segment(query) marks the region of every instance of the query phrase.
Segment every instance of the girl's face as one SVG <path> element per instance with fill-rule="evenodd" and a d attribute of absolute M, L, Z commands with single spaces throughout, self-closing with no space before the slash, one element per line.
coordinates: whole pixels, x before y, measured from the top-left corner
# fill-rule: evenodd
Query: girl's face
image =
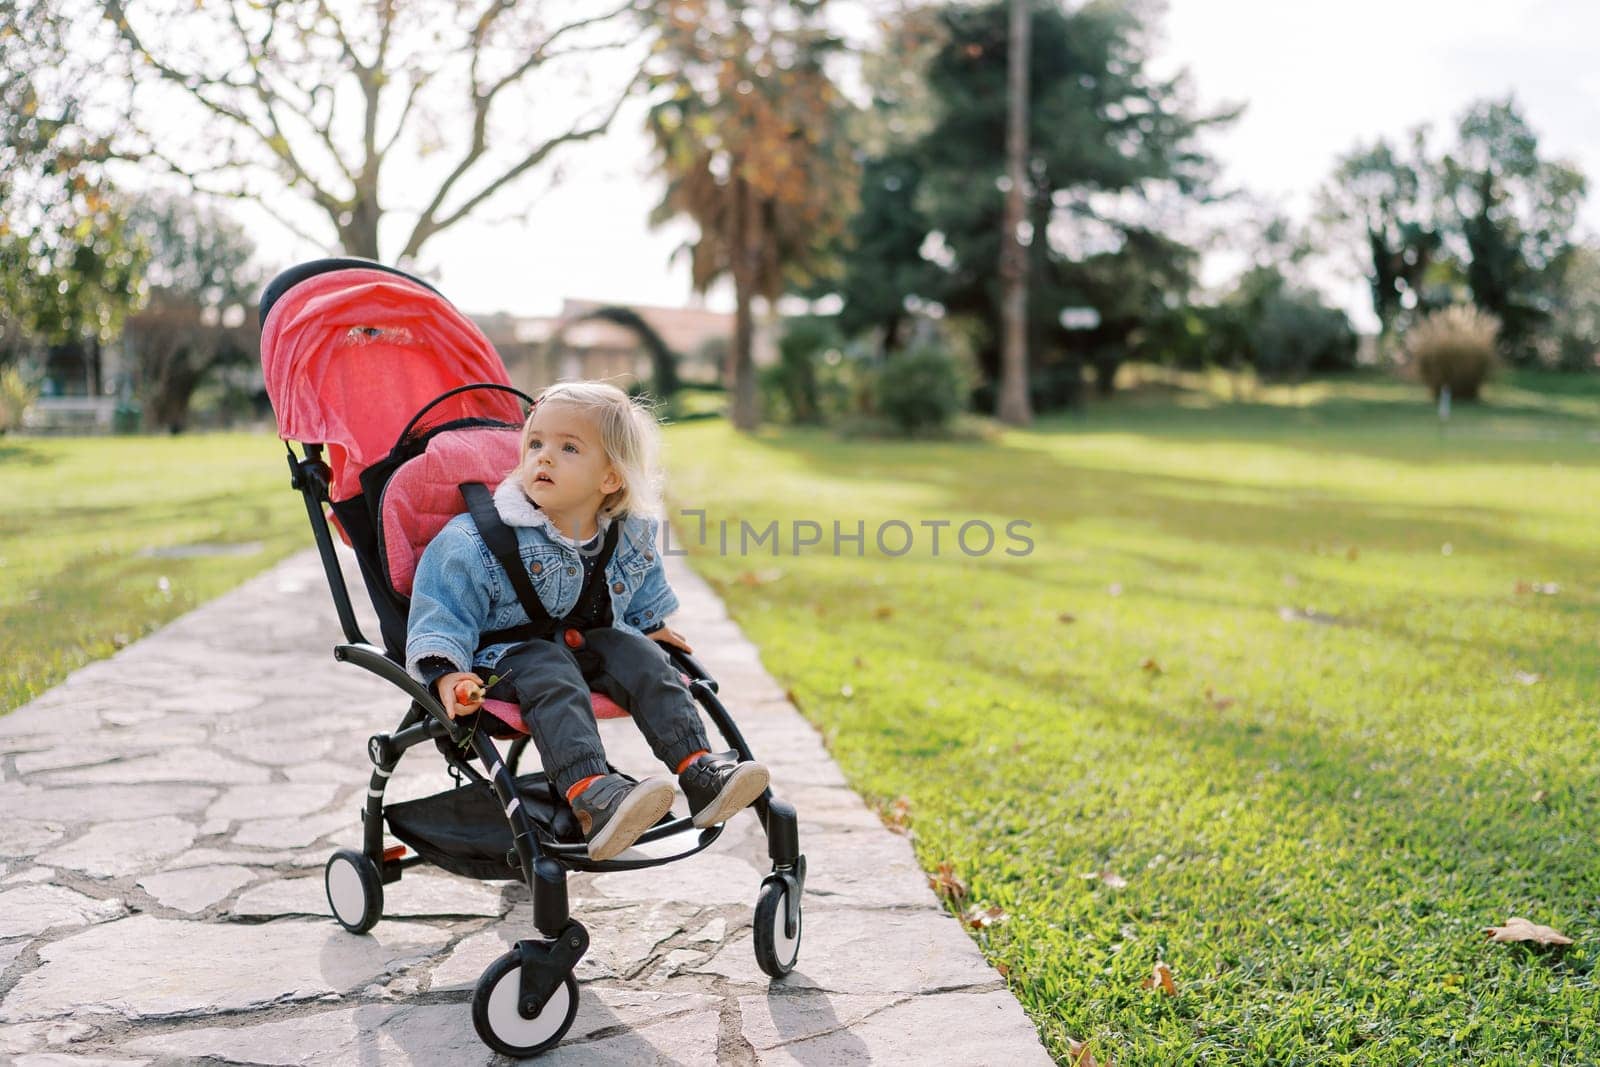
<path fill-rule="evenodd" d="M 543 510 L 564 514 L 575 512 L 590 514 L 597 511 L 607 495 L 622 487 L 622 479 L 605 454 L 598 426 L 593 418 L 580 409 L 557 402 L 546 402 L 539 405 L 525 434 L 528 446 L 520 471 L 523 490 Z"/>

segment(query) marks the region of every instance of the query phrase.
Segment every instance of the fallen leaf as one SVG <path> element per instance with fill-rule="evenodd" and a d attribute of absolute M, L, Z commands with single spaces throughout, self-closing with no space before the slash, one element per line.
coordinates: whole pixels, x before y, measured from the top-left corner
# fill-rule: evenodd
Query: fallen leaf
<path fill-rule="evenodd" d="M 1153 675 L 1159 675 L 1163 673 L 1162 669 L 1157 661 L 1147 656 L 1140 664 L 1141 669 Z"/>
<path fill-rule="evenodd" d="M 864 668 L 865 663 L 861 656 L 855 656 L 853 659 L 853 666 L 858 669 Z"/>
<path fill-rule="evenodd" d="M 737 580 L 746 586 L 755 587 L 773 582 L 782 577 L 782 570 L 770 569 L 757 572 L 753 571 L 744 571 L 739 575 Z"/>
<path fill-rule="evenodd" d="M 1517 671 L 1513 676 L 1515 681 L 1524 686 L 1532 686 L 1537 684 L 1542 680 L 1542 675 L 1533 672 Z"/>
<path fill-rule="evenodd" d="M 1158 961 L 1154 966 L 1151 977 L 1142 982 L 1140 988 L 1148 990 L 1153 989 L 1158 989 L 1167 996 L 1177 996 L 1177 991 L 1170 968 L 1164 961 Z"/>
<path fill-rule="evenodd" d="M 1002 978 L 1009 978 L 1009 967 L 1003 962 L 996 962 L 995 968 Z"/>
<path fill-rule="evenodd" d="M 1524 942 L 1546 945 L 1564 946 L 1573 944 L 1572 940 L 1550 927 L 1532 923 L 1526 919 L 1514 916 L 1509 918 L 1504 926 L 1484 928 L 1484 932 L 1490 941 L 1507 943 Z"/>
<path fill-rule="evenodd" d="M 1109 1059 L 1103 1066 L 1097 1061 L 1086 1043 L 1068 1038 L 1068 1067 L 1114 1067 Z"/>
<path fill-rule="evenodd" d="M 1113 872 L 1105 870 L 1086 872 L 1080 875 L 1083 880 L 1098 881 L 1113 889 L 1121 889 L 1126 887 L 1128 883 L 1124 878 Z"/>
<path fill-rule="evenodd" d="M 910 822 L 910 803 L 908 798 L 903 795 L 894 800 L 883 814 L 882 818 L 888 828 L 895 832 L 903 834 L 908 833 Z"/>
<path fill-rule="evenodd" d="M 1007 913 L 998 906 L 991 906 L 987 909 L 975 904 L 963 915 L 963 923 L 972 929 L 985 929 L 1004 922 L 1008 919 Z"/>
<path fill-rule="evenodd" d="M 1549 795 L 1547 790 L 1541 789 L 1535 792 L 1531 798 L 1531 802 L 1535 804 L 1544 804 L 1548 799 Z"/>
<path fill-rule="evenodd" d="M 929 885 L 937 894 L 954 902 L 959 902 L 967 896 L 968 888 L 955 874 L 953 867 L 949 862 L 939 863 L 936 873 L 928 876 Z"/>
<path fill-rule="evenodd" d="M 892 618 L 894 614 L 893 606 L 885 605 L 878 606 L 874 613 L 875 618 L 881 620 L 886 620 Z"/>
<path fill-rule="evenodd" d="M 1348 561 L 1356 561 L 1359 556 L 1359 550 L 1354 546 L 1347 548 L 1346 557 Z"/>
<path fill-rule="evenodd" d="M 1057 617 L 1057 621 L 1063 623 L 1068 624 L 1076 622 L 1076 617 L 1074 614 L 1067 612 L 1060 612 Z"/>
<path fill-rule="evenodd" d="M 1515 593 L 1520 594 L 1534 594 L 1548 596 L 1558 595 L 1560 591 L 1560 584 L 1553 582 L 1531 582 L 1520 580 L 1515 584 Z"/>
<path fill-rule="evenodd" d="M 1205 698 L 1212 706 L 1214 710 L 1223 711 L 1235 705 L 1237 701 L 1233 698 L 1226 696 L 1217 696 L 1209 685 L 1204 692 Z"/>

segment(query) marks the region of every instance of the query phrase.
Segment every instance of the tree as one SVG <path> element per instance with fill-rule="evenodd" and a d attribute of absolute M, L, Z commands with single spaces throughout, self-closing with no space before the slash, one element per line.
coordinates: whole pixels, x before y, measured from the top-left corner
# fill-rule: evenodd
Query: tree
<path fill-rule="evenodd" d="M 130 320 L 127 333 L 138 373 L 139 387 L 148 420 L 176 434 L 187 426 L 192 395 L 206 377 L 225 364 L 247 362 L 256 354 L 248 313 L 265 279 L 251 264 L 256 248 L 240 224 L 210 207 L 199 207 L 177 196 L 156 195 L 139 203 L 131 223 L 151 250 L 149 305 Z"/>
<path fill-rule="evenodd" d="M 1574 252 L 1573 228 L 1586 191 L 1586 180 L 1575 164 L 1541 159 L 1537 137 L 1512 97 L 1497 101 L 1478 101 L 1463 114 L 1458 125 L 1458 143 L 1442 161 L 1445 207 L 1452 215 L 1474 303 L 1500 320 L 1502 346 L 1511 361 L 1526 363 L 1538 358 L 1537 335 L 1549 324 L 1562 290 L 1562 276 Z"/>
<path fill-rule="evenodd" d="M 105 143 L 87 134 L 79 121 L 87 62 L 65 44 L 73 12 L 50 0 L 0 0 L 0 367 L 37 356 L 47 344 L 82 344 L 93 353 L 120 329 L 121 322 L 140 295 L 141 250 L 127 236 L 124 207 L 102 171 Z"/>
<path fill-rule="evenodd" d="M 1339 158 L 1334 173 L 1319 194 L 1319 214 L 1324 227 L 1337 239 L 1344 236 L 1346 245 L 1362 248 L 1359 257 L 1368 280 L 1382 335 L 1390 338 L 1407 313 L 1424 313 L 1432 303 L 1424 283 L 1443 249 L 1439 223 L 1435 218 L 1437 165 L 1427 157 L 1426 130 L 1419 127 L 1411 132 L 1409 149 L 1397 147 L 1382 137 Z"/>
<path fill-rule="evenodd" d="M 1001 279 L 1002 358 L 997 413 L 1002 421 L 1015 425 L 1025 425 L 1032 421 L 1028 395 L 1028 328 L 1027 301 L 1029 260 L 1022 233 L 1029 166 L 1028 117 L 1028 69 L 1031 16 L 1028 0 L 1009 0 L 1007 49 L 1006 134 L 1005 140 L 1006 184 L 999 264 Z"/>
<path fill-rule="evenodd" d="M 382 259 L 384 220 L 401 212 L 413 218 L 394 259 L 413 262 L 431 237 L 460 222 L 525 175 L 548 165 L 559 148 L 605 132 L 636 80 L 637 16 L 647 0 L 613 0 L 603 5 L 525 0 L 213 0 L 147 0 L 137 5 L 101 0 L 135 84 L 135 115 L 193 116 L 198 137 L 173 146 L 169 130 L 135 129 L 118 151 L 128 158 L 152 160 L 204 192 L 265 202 L 287 187 L 316 210 L 346 253 Z M 581 115 L 560 106 L 583 96 L 600 53 L 621 53 L 620 73 Z M 432 190 L 410 203 L 390 178 L 400 162 L 407 185 L 429 179 Z M 321 242 L 280 211 L 279 220 L 316 244 Z M 443 161 L 436 178 L 422 179 L 436 158 Z"/>
<path fill-rule="evenodd" d="M 821 27 L 821 2 L 795 7 L 777 0 L 682 0 L 669 6 L 662 20 L 660 48 L 649 80 L 661 99 L 649 110 L 647 126 L 658 147 L 668 186 L 653 221 L 687 215 L 700 231 L 688 246 L 693 284 L 700 293 L 724 275 L 732 279 L 737 303 L 731 358 L 734 425 L 749 430 L 759 423 L 757 386 L 752 356 L 754 299 L 774 300 L 789 287 L 803 288 L 831 269 L 826 251 L 853 211 L 857 172 L 842 126 L 850 109 L 823 65 L 839 44 Z"/>
<path fill-rule="evenodd" d="M 1208 196 L 1215 166 L 1194 144 L 1200 129 L 1231 119 L 1233 112 L 1197 116 L 1187 101 L 1184 78 L 1156 79 L 1145 70 L 1144 30 L 1132 8 L 1091 3 L 1068 13 L 1048 4 L 1033 7 L 1029 56 L 1027 177 L 1024 226 L 1029 261 L 1028 334 L 1033 401 L 1050 407 L 1076 398 L 1083 339 L 1070 336 L 1060 325 L 1059 312 L 1088 302 L 1104 257 L 1126 251 L 1121 267 L 1131 270 L 1181 241 L 1158 247 L 1141 236 L 1163 232 L 1172 202 Z M 852 231 L 892 238 L 846 254 L 846 276 L 904 277 L 910 286 L 898 295 L 939 304 L 950 314 L 973 317 L 988 328 L 977 349 L 984 382 L 980 395 L 992 408 L 1000 375 L 1000 291 L 996 274 L 1003 232 L 1008 5 L 996 3 L 981 7 L 951 6 L 940 11 L 940 44 L 927 69 L 933 119 L 926 133 L 902 149 L 891 149 L 863 169 L 868 178 L 897 183 L 892 190 L 863 190 L 863 209 L 896 213 L 853 222 Z M 891 314 L 896 302 L 885 293 L 868 291 L 878 316 Z M 856 293 L 844 290 L 846 318 L 867 312 Z M 1181 268 L 1182 257 L 1160 266 L 1166 273 Z M 909 229 L 920 222 L 922 233 L 913 241 Z"/>

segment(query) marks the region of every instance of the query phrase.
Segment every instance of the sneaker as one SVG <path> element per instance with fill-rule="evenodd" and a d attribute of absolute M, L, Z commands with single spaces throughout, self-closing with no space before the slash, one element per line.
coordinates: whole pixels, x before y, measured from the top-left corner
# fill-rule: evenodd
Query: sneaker
<path fill-rule="evenodd" d="M 591 860 L 600 861 L 611 859 L 629 847 L 670 809 L 675 792 L 669 782 L 660 778 L 649 778 L 636 783 L 618 774 L 606 774 L 588 786 L 571 804 L 579 826 L 588 842 L 588 855 Z"/>
<path fill-rule="evenodd" d="M 704 828 L 724 822 L 756 800 L 768 787 L 770 777 L 768 769 L 758 762 L 738 760 L 734 752 L 708 754 L 700 758 L 679 775 L 679 782 L 689 803 L 694 827 Z"/>

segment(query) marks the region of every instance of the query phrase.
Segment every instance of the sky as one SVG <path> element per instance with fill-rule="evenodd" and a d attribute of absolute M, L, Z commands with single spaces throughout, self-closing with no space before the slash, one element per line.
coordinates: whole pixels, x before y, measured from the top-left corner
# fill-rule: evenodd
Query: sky
<path fill-rule="evenodd" d="M 1209 135 L 1207 145 L 1223 164 L 1225 179 L 1303 219 L 1337 155 L 1380 135 L 1398 137 L 1420 122 L 1444 132 L 1472 100 L 1514 93 L 1541 140 L 1544 155 L 1572 159 L 1597 183 L 1600 176 L 1600 3 L 1584 0 L 1372 0 L 1290 4 L 1277 0 L 1169 0 L 1151 61 L 1163 74 L 1186 68 L 1202 109 L 1243 102 L 1246 111 L 1230 129 Z M 548 191 L 536 181 L 490 205 L 484 215 L 434 237 L 423 253 L 423 269 L 456 304 L 471 312 L 553 313 L 565 297 L 677 306 L 693 302 L 686 261 L 671 254 L 693 231 L 683 222 L 652 230 L 646 219 L 660 196 L 639 108 L 625 109 L 605 139 L 575 147 L 565 156 L 563 183 Z M 1362 282 L 1326 269 L 1314 280 L 1364 328 L 1374 324 Z M 260 231 L 263 254 L 290 262 L 317 252 L 279 233 Z M 1219 285 L 1236 266 L 1225 246 L 1207 255 L 1201 280 Z M 1589 233 L 1600 232 L 1599 190 L 1586 205 L 1582 223 Z M 706 303 L 724 309 L 732 304 L 728 291 L 713 291 Z"/>

